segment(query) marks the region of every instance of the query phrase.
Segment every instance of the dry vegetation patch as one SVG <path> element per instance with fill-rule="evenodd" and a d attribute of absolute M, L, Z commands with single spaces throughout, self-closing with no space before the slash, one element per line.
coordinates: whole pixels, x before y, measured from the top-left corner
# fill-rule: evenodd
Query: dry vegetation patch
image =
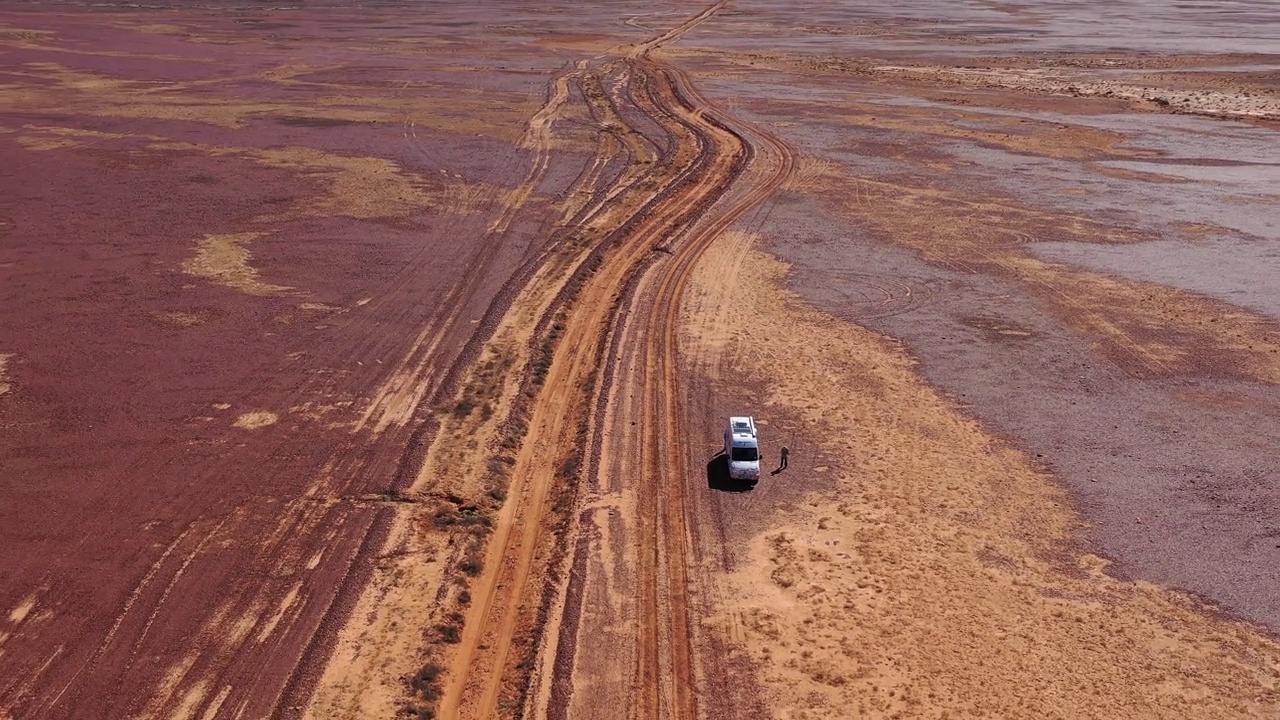
<path fill-rule="evenodd" d="M 14 354 L 8 354 L 0 353 L 0 395 L 4 395 L 10 391 L 12 386 L 7 380 L 7 368 L 10 360 Z"/>
<path fill-rule="evenodd" d="M 230 234 L 208 235 L 198 242 L 195 256 L 183 263 L 182 267 L 185 272 L 252 295 L 272 295 L 287 291 L 288 287 L 260 282 L 257 270 L 250 265 L 251 254 L 246 244 L 267 234 L 260 232 L 243 232 Z"/>
<path fill-rule="evenodd" d="M 252 411 L 240 414 L 234 422 L 234 426 L 246 429 L 258 429 L 276 424 L 280 418 L 276 413 L 268 411 Z"/>

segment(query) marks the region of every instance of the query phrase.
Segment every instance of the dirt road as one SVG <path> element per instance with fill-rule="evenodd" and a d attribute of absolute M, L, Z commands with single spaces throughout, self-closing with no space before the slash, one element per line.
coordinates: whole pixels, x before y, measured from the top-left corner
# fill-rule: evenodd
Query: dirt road
<path fill-rule="evenodd" d="M 617 698 L 595 698 L 585 702 L 602 710 L 619 701 L 638 717 L 697 717 L 687 554 L 689 546 L 682 487 L 674 479 L 687 477 L 675 367 L 675 337 L 682 290 L 692 268 L 710 242 L 785 179 L 790 164 L 784 148 L 776 143 L 763 155 L 715 113 L 674 69 L 653 60 L 650 53 L 712 15 L 718 4 L 670 32 L 638 47 L 622 61 L 609 94 L 615 118 L 643 117 L 621 132 L 642 133 L 647 145 L 657 149 L 651 169 L 632 182 L 599 189 L 617 229 L 608 233 L 611 248 L 575 297 L 547 376 L 547 388 L 531 408 L 530 433 L 512 471 L 517 484 L 499 518 L 486 569 L 470 592 L 473 599 L 439 710 L 446 716 L 489 717 L 498 711 L 504 688 L 513 687 L 529 659 L 511 651 L 523 614 L 539 607 L 549 581 L 531 571 L 539 541 L 546 542 L 545 520 L 551 488 L 557 483 L 592 477 L 593 492 L 636 493 L 628 516 L 640 524 L 611 548 L 617 563 L 608 571 L 633 575 L 634 587 L 616 599 L 614 610 L 636 623 L 624 645 L 610 645 L 609 669 L 594 667 L 592 675 L 597 683 L 615 671 L 630 687 Z M 506 698 L 505 708 L 518 699 L 545 709 L 549 692 L 570 672 L 579 637 L 544 633 L 534 663 L 556 671 L 546 677 L 541 693 Z M 574 80 L 599 84 L 602 74 L 589 68 Z M 744 173 L 752 178 L 751 188 L 735 187 L 731 198 L 724 194 Z M 553 609 L 551 627 L 559 626 L 563 609 Z M 579 537 L 586 529 L 576 524 L 566 537 Z M 770 170 L 754 166 L 757 158 L 770 162 Z M 624 388 L 644 388 L 639 395 L 619 392 Z M 582 587 L 568 587 L 565 594 L 580 595 Z M 579 444 L 585 440 L 590 449 L 584 459 Z M 616 652 L 621 647 L 634 647 L 634 655 Z M 551 705 L 568 711 L 562 697 Z M 583 653 L 595 652 L 597 637 Z"/>

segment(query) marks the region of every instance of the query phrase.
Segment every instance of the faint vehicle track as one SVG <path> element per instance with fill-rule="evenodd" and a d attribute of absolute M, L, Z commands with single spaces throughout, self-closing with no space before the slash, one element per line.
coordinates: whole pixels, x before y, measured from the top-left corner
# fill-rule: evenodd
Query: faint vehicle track
<path fill-rule="evenodd" d="M 912 311 L 934 302 L 933 288 L 926 284 L 911 284 L 887 275 L 853 271 L 833 271 L 827 275 L 838 282 L 831 285 L 832 292 L 844 297 L 847 302 L 841 304 L 858 318 L 880 318 Z"/>

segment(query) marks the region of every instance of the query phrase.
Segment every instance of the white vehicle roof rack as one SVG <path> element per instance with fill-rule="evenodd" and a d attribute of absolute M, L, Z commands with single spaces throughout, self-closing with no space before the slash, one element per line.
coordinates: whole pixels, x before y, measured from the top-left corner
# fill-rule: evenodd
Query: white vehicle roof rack
<path fill-rule="evenodd" d="M 729 418 L 730 428 L 733 435 L 747 435 L 751 437 L 756 437 L 756 429 L 753 416 L 734 416 Z"/>

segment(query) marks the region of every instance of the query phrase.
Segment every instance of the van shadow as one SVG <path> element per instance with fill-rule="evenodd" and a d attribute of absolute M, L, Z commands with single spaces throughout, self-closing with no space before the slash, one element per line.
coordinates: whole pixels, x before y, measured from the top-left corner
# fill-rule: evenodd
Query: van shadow
<path fill-rule="evenodd" d="M 740 493 L 751 491 L 755 487 L 755 483 L 748 481 L 731 479 L 729 472 L 729 462 L 728 455 L 722 451 L 711 458 L 706 466 L 707 483 L 710 490 Z"/>

